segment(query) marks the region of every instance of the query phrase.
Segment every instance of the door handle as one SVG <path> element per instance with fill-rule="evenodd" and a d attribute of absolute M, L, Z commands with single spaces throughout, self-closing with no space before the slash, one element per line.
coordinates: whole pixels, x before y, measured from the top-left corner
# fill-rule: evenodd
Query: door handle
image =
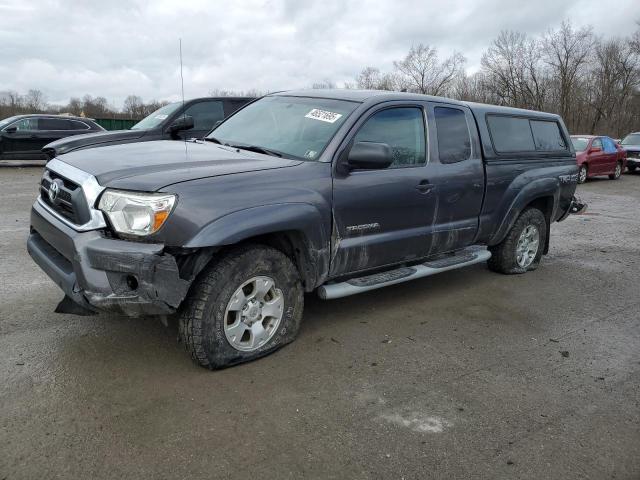
<path fill-rule="evenodd" d="M 429 181 L 425 179 L 425 180 L 420 181 L 420 182 L 415 188 L 422 193 L 429 193 L 434 187 L 433 183 L 432 185 Z"/>

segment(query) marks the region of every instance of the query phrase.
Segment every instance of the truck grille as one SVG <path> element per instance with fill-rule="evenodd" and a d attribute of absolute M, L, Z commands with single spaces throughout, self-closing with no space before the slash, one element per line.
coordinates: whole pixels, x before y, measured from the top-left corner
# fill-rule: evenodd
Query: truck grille
<path fill-rule="evenodd" d="M 40 188 L 41 198 L 43 202 L 58 214 L 75 224 L 80 225 L 86 223 L 90 218 L 90 212 L 81 188 L 79 185 L 65 178 L 50 170 L 46 170 L 41 180 Z M 51 195 L 53 183 L 57 184 L 57 191 L 55 195 Z"/>

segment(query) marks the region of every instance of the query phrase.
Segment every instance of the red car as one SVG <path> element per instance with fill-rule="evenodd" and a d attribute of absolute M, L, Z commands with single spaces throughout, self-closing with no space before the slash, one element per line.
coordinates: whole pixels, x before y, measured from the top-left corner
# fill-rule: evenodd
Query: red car
<path fill-rule="evenodd" d="M 576 158 L 579 169 L 579 175 L 578 182 L 583 183 L 589 178 L 602 175 L 608 175 L 610 179 L 614 180 L 619 178 L 626 166 L 626 151 L 612 139 L 606 136 L 574 135 L 571 138 L 576 154 Z"/>

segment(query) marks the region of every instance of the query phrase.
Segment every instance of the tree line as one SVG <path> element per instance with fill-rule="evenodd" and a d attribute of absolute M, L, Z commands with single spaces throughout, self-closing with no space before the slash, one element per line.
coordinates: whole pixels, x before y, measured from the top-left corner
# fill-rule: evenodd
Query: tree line
<path fill-rule="evenodd" d="M 53 105 L 48 103 L 44 94 L 39 90 L 31 89 L 25 95 L 12 91 L 0 93 L 0 119 L 19 114 L 35 113 L 66 114 L 96 118 L 141 119 L 169 102 L 153 100 L 145 103 L 141 97 L 136 95 L 130 95 L 124 100 L 122 108 L 117 108 L 109 103 L 107 99 L 101 96 L 95 97 L 87 95 L 81 98 L 71 98 L 67 105 Z"/>
<path fill-rule="evenodd" d="M 590 26 L 576 28 L 569 22 L 564 22 L 558 27 L 538 36 L 529 36 L 521 32 L 504 30 L 494 39 L 482 55 L 480 69 L 471 75 L 465 70 L 466 58 L 459 52 L 442 59 L 436 47 L 422 44 L 412 46 L 404 58 L 394 62 L 391 70 L 383 71 L 374 66 L 367 66 L 350 82 L 346 82 L 342 87 L 414 92 L 471 101 L 553 112 L 561 115 L 571 133 L 604 134 L 618 138 L 631 131 L 640 130 L 640 28 L 630 37 L 603 38 L 594 34 Z M 145 102 L 137 95 L 129 95 L 120 109 L 111 106 L 106 98 L 87 95 L 81 98 L 72 98 L 67 106 L 49 105 L 41 91 L 31 90 L 23 96 L 11 91 L 0 99 L 0 118 L 21 113 L 68 113 L 96 118 L 142 118 L 166 103 L 155 101 Z M 259 96 L 266 93 L 255 89 L 244 91 L 213 89 L 208 93 L 212 96 Z M 312 88 L 336 88 L 334 81 L 327 79 L 311 84 Z"/>
<path fill-rule="evenodd" d="M 483 53 L 479 71 L 469 75 L 464 69 L 466 61 L 463 55 L 456 53 L 446 59 L 439 59 L 436 48 L 422 44 L 412 47 L 404 59 L 394 62 L 394 69 L 385 73 L 374 67 L 365 67 L 356 78 L 354 85 L 360 88 L 406 91 L 448 97 L 463 100 L 553 112 L 561 115 L 571 133 L 592 134 L 604 134 L 618 138 L 632 131 L 640 131 L 640 29 L 628 38 L 602 38 L 595 35 L 591 27 L 574 28 L 570 22 L 563 22 L 559 28 L 550 30 L 537 38 L 515 31 L 502 31 Z"/>

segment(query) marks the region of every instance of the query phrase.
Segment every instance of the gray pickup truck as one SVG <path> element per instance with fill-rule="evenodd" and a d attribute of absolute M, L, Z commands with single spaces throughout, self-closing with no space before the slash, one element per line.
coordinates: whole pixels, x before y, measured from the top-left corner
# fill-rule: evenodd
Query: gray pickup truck
<path fill-rule="evenodd" d="M 34 260 L 66 293 L 57 312 L 85 314 L 106 311 L 132 316 L 178 314 L 182 341 L 196 362 L 211 369 L 253 360 L 294 340 L 302 318 L 304 293 L 316 291 L 322 299 L 338 298 L 482 262 L 498 273 L 515 274 L 535 269 L 549 248 L 550 223 L 565 219 L 574 206 L 577 172 L 575 153 L 562 119 L 556 115 L 413 94 L 349 90 L 317 90 L 274 93 L 245 106 L 214 129 L 204 140 L 185 142 L 161 141 L 77 151 L 59 156 L 48 162 L 32 212 L 28 250 Z"/>

